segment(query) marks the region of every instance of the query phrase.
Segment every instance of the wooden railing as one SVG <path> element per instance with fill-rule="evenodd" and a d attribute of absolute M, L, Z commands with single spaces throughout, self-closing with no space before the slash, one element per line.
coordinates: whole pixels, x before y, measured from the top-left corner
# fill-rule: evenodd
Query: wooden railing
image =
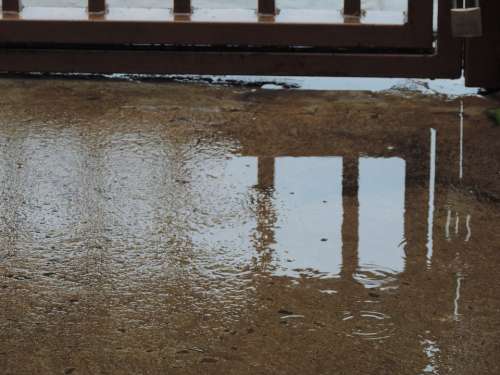
<path fill-rule="evenodd" d="M 433 0 L 408 0 L 408 10 L 404 22 L 393 24 L 378 24 L 367 21 L 361 8 L 361 0 L 344 0 L 343 13 L 336 13 L 337 20 L 318 22 L 305 16 L 297 20 L 286 16 L 287 11 L 278 11 L 275 0 L 256 0 L 256 11 L 246 13 L 246 18 L 231 19 L 232 13 L 224 13 L 226 18 L 220 19 L 202 18 L 192 7 L 191 0 L 173 0 L 173 10 L 107 9 L 106 0 L 89 0 L 87 9 L 53 8 L 49 11 L 39 8 L 23 8 L 20 0 L 3 0 L 3 10 L 0 14 L 0 71 L 24 72 L 28 71 L 109 73 L 114 72 L 134 73 L 291 75 L 450 78 L 459 77 L 462 71 L 464 41 L 452 37 L 450 24 L 451 0 L 438 0 L 438 21 L 437 38 L 433 28 Z M 467 82 L 481 82 L 482 86 L 500 85 L 498 42 L 500 27 L 493 14 L 500 10 L 500 0 L 480 0 L 486 14 L 485 39 L 489 41 L 490 29 L 493 42 L 467 41 L 466 46 L 492 58 L 491 62 L 469 53 L 465 55 L 468 65 L 475 68 L 466 72 Z M 489 70 L 481 69 L 480 64 L 487 64 Z M 487 81 L 489 76 L 495 77 L 491 84 Z"/>

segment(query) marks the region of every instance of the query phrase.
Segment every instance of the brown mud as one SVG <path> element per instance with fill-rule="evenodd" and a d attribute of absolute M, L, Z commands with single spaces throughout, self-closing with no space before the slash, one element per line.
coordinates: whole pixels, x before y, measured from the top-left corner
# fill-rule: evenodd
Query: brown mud
<path fill-rule="evenodd" d="M 92 81 L 9 79 L 0 81 L 0 374 L 293 374 L 500 374 L 500 129 L 487 120 L 485 109 L 499 105 L 497 100 L 472 97 L 454 99 L 403 92 L 395 93 L 271 91 L 234 87 Z"/>

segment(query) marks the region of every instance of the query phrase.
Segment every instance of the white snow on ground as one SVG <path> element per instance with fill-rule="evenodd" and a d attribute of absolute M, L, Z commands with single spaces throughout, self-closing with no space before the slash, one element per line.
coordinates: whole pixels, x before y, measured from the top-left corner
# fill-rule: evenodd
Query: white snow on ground
<path fill-rule="evenodd" d="M 321 91 L 360 91 L 383 92 L 395 91 L 400 92 L 416 92 L 427 95 L 444 95 L 449 97 L 474 96 L 478 94 L 479 88 L 465 87 L 464 77 L 454 80 L 446 79 L 438 79 L 434 80 L 426 79 L 380 78 L 350 77 L 304 77 L 282 76 L 247 76 L 233 75 L 221 76 L 199 75 L 139 75 L 113 74 L 105 76 L 111 79 L 139 81 L 144 79 L 173 80 L 177 81 L 206 82 L 211 84 L 232 85 L 236 84 L 247 85 L 255 85 L 266 90 L 280 90 L 285 89 Z"/>
<path fill-rule="evenodd" d="M 136 81 L 147 80 L 165 80 L 184 81 L 224 85 L 255 85 L 266 90 L 279 90 L 286 89 L 320 91 L 357 91 L 388 92 L 393 91 L 402 92 L 415 92 L 427 95 L 444 95 L 451 98 L 465 96 L 478 96 L 479 88 L 465 87 L 464 78 L 452 80 L 446 79 L 438 79 L 434 80 L 424 79 L 380 78 L 348 77 L 303 77 L 281 76 L 237 76 L 233 75 L 223 76 L 197 75 L 140 75 L 112 74 L 104 76 L 111 79 Z"/>
<path fill-rule="evenodd" d="M 275 81 L 281 83 L 285 83 L 290 86 L 305 90 L 324 90 L 347 91 L 370 91 L 377 92 L 394 90 L 403 91 L 414 91 L 426 94 L 439 94 L 451 96 L 464 96 L 477 94 L 478 89 L 465 87 L 463 78 L 455 80 L 439 79 L 435 80 L 413 79 L 377 78 L 326 77 L 257 77 L 229 76 L 220 78 L 240 80 L 244 82 L 261 81 Z M 264 89 L 282 88 L 284 85 L 266 86 L 265 84 Z"/>

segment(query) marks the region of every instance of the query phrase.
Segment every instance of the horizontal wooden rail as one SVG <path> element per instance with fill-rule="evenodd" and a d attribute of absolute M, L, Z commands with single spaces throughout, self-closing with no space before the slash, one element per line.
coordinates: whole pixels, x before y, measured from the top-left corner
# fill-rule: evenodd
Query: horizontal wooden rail
<path fill-rule="evenodd" d="M 214 22 L 211 18 L 204 20 L 202 15 L 180 16 L 192 13 L 190 0 L 174 0 L 174 14 L 167 9 L 132 9 L 128 10 L 112 8 L 102 16 L 94 17 L 92 13 L 102 13 L 106 8 L 106 0 L 89 0 L 87 13 L 85 9 L 51 8 L 22 8 L 18 0 L 3 0 L 4 14 L 0 13 L 0 71 L 23 72 L 145 73 L 164 74 L 229 74 L 406 77 L 434 78 L 441 77 L 459 77 L 462 67 L 462 42 L 450 36 L 450 0 L 439 0 L 437 48 L 433 48 L 434 39 L 432 27 L 433 0 L 409 0 L 408 22 L 397 25 L 368 24 L 364 23 L 336 23 L 327 21 L 323 23 L 305 22 L 303 18 L 294 22 L 280 14 L 274 17 L 262 17 L 249 10 L 250 18 L 238 21 L 230 19 Z M 261 0 L 257 3 L 259 12 L 263 16 L 276 14 L 276 2 L 271 0 Z M 345 12 L 356 15 L 359 1 L 345 0 Z M 287 47 L 292 47 L 316 47 L 315 49 Z"/>
<path fill-rule="evenodd" d="M 103 13 L 106 7 L 106 0 L 89 0 L 88 8 L 90 16 L 82 9 L 72 8 L 27 8 L 16 16 L 0 17 L 0 43 L 10 44 L 31 43 L 56 44 L 180 44 L 274 46 L 284 47 L 293 46 L 311 46 L 325 48 L 402 48 L 431 49 L 434 41 L 432 27 L 433 0 L 409 0 L 409 23 L 398 25 L 324 23 L 315 23 L 313 17 L 303 19 L 299 22 L 288 21 L 287 17 L 260 18 L 255 14 L 244 20 L 236 21 L 226 18 L 219 21 L 203 20 L 193 16 L 189 18 L 179 18 L 175 16 L 191 13 L 191 0 L 174 0 L 174 15 L 163 9 L 135 9 L 128 12 L 110 10 L 97 19 L 91 15 Z M 260 15 L 272 15 L 276 10 L 276 3 L 272 0 L 258 0 Z M 12 10 L 21 4 L 16 0 L 4 0 L 4 6 Z"/>
<path fill-rule="evenodd" d="M 0 20 L 0 43 L 87 44 L 101 45 L 106 44 L 160 44 L 270 46 L 309 46 L 329 48 L 432 48 L 432 35 L 416 34 L 406 25 L 299 24 L 267 22 L 250 22 L 246 23 L 228 22 L 223 23 L 182 21 L 152 22 L 147 21 L 63 20 L 34 20 L 26 21 L 9 19 Z"/>
<path fill-rule="evenodd" d="M 372 54 L 288 53 L 250 52 L 206 52 L 172 51 L 94 50 L 48 49 L 42 50 L 0 49 L 0 71 L 19 72 L 29 72 L 112 73 L 171 74 L 259 75 L 279 75 L 322 76 L 389 77 L 422 78 L 458 78 L 461 74 L 460 54 L 447 56 L 443 53 L 439 55 Z"/>

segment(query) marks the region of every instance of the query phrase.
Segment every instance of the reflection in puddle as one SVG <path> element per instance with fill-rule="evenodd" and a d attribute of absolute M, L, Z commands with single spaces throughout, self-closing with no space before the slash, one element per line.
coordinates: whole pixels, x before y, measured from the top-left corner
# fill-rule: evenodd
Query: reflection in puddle
<path fill-rule="evenodd" d="M 496 276 L 487 256 L 496 245 L 489 212 L 461 185 L 467 177 L 467 163 L 457 163 L 457 157 L 472 154 L 463 138 L 469 128 L 461 123 L 461 131 L 420 127 L 389 137 L 384 127 L 361 138 L 354 127 L 335 131 L 335 143 L 328 139 L 333 127 L 301 128 L 301 137 L 271 128 L 260 134 L 226 135 L 186 125 L 188 121 L 166 126 L 159 121 L 126 123 L 125 115 L 122 122 L 107 126 L 37 122 L 15 123 L 0 127 L 0 234 L 0 303 L 0 337 L 18 353 L 37 352 L 32 339 L 51 343 L 52 353 L 63 352 L 70 343 L 96 359 L 101 353 L 88 348 L 111 347 L 107 353 L 143 353 L 148 364 L 160 358 L 182 367 L 189 355 L 194 365 L 249 362 L 272 363 L 268 353 L 276 353 L 294 365 L 304 363 L 307 350 L 322 352 L 333 372 L 376 363 L 384 372 L 437 374 L 446 359 L 470 349 L 461 339 L 476 330 L 469 320 L 472 314 L 494 333 L 483 299 L 496 308 L 496 296 L 491 285 Z M 473 271 L 477 266 L 490 267 L 484 274 Z M 272 138 L 268 144 L 252 137 Z M 398 360 L 387 362 L 388 352 Z M 203 116 L 215 116 L 215 109 Z"/>
<path fill-rule="evenodd" d="M 433 225 L 435 205 L 435 191 L 436 169 L 436 138 L 437 134 L 435 129 L 430 129 L 431 138 L 430 145 L 430 155 L 429 178 L 429 201 L 428 205 L 427 232 L 427 265 L 430 267 L 433 253 L 433 235 L 434 225 Z"/>
<path fill-rule="evenodd" d="M 359 220 L 359 265 L 357 279 L 368 287 L 376 287 L 381 286 L 385 279 L 391 280 L 391 275 L 403 271 L 404 267 L 404 253 L 403 249 L 404 237 L 405 185 L 405 174 L 406 170 L 404 160 L 399 158 L 365 158 L 360 158 L 359 201 L 360 205 Z"/>
<path fill-rule="evenodd" d="M 341 156 L 272 157 L 234 156 L 231 145 L 220 144 L 214 149 L 193 148 L 192 144 L 180 145 L 150 134 L 137 133 L 100 135 L 96 140 L 69 130 L 61 133 L 24 133 L 18 147 L 11 142 L 5 146 L 1 166 L 3 173 L 6 199 L 19 215 L 14 228 L 5 228 L 6 232 L 23 231 L 19 254 L 39 261 L 42 268 L 52 269 L 51 259 L 62 264 L 68 262 L 76 273 L 112 274 L 112 280 L 129 280 L 128 289 L 145 278 L 161 280 L 165 271 L 176 276 L 168 282 L 185 286 L 197 284 L 193 290 L 200 291 L 213 301 L 233 305 L 224 295 L 235 295 L 236 300 L 249 297 L 246 291 L 250 269 L 265 271 L 276 276 L 349 279 L 367 288 L 397 287 L 398 274 L 405 272 L 407 240 L 405 222 L 409 210 L 407 189 L 409 171 L 404 157 Z M 436 149 L 436 131 L 431 129 L 429 199 L 417 204 L 428 205 L 427 230 L 422 237 L 427 238 L 427 258 L 432 259 Z M 459 217 L 448 210 L 445 232 L 447 240 L 458 234 Z M 79 258 L 88 262 L 89 253 L 98 260 L 93 271 L 91 263 L 81 269 Z M 470 216 L 466 216 L 466 240 L 470 240 Z M 384 146 L 385 152 L 394 153 L 394 147 Z"/>
<path fill-rule="evenodd" d="M 345 312 L 342 319 L 345 322 L 351 325 L 351 331 L 348 335 L 365 340 L 376 341 L 381 341 L 390 338 L 394 333 L 394 324 L 391 320 L 391 317 L 385 314 L 379 312 L 362 310 L 357 313 Z"/>
<path fill-rule="evenodd" d="M 275 159 L 275 180 L 273 206 L 277 221 L 274 228 L 267 228 L 275 239 L 272 247 L 276 252 L 277 265 L 275 274 L 292 276 L 307 275 L 318 277 L 339 277 L 342 267 L 343 247 L 342 228 L 346 220 L 344 231 L 354 231 L 352 241 L 357 241 L 359 237 L 358 260 L 359 264 L 356 268 L 356 279 L 367 287 L 379 287 L 386 281 L 393 280 L 393 275 L 404 270 L 404 252 L 402 247 L 404 237 L 405 161 L 399 158 L 371 158 L 363 157 L 359 161 L 359 215 L 350 225 L 348 221 L 353 219 L 346 216 L 349 212 L 357 216 L 358 207 L 347 207 L 343 201 L 343 166 L 343 157 L 300 157 L 290 158 L 284 157 Z M 351 184 L 357 185 L 358 181 L 354 180 Z M 267 174 L 259 170 L 259 175 Z M 358 219 L 360 224 L 354 224 Z"/>
<path fill-rule="evenodd" d="M 456 278 L 456 289 L 455 293 L 454 306 L 453 317 L 455 321 L 461 320 L 460 319 L 459 304 L 460 300 L 460 296 L 461 284 L 464 279 L 464 277 L 461 273 L 457 273 Z"/>
<path fill-rule="evenodd" d="M 280 267 L 281 273 L 291 275 L 299 273 L 306 274 L 308 270 L 324 276 L 335 276 L 339 274 L 342 260 L 341 254 L 342 242 L 341 236 L 342 214 L 342 158 L 323 158 L 312 157 L 308 158 L 277 158 L 276 163 L 276 185 L 275 196 L 276 214 L 278 218 L 276 233 L 276 251 L 281 262 Z"/>
<path fill-rule="evenodd" d="M 422 374 L 438 374 L 437 364 L 439 353 L 440 355 L 440 350 L 435 341 L 428 339 L 424 339 L 421 343 L 424 348 L 424 352 L 428 360 L 428 363 L 424 369 Z"/>

